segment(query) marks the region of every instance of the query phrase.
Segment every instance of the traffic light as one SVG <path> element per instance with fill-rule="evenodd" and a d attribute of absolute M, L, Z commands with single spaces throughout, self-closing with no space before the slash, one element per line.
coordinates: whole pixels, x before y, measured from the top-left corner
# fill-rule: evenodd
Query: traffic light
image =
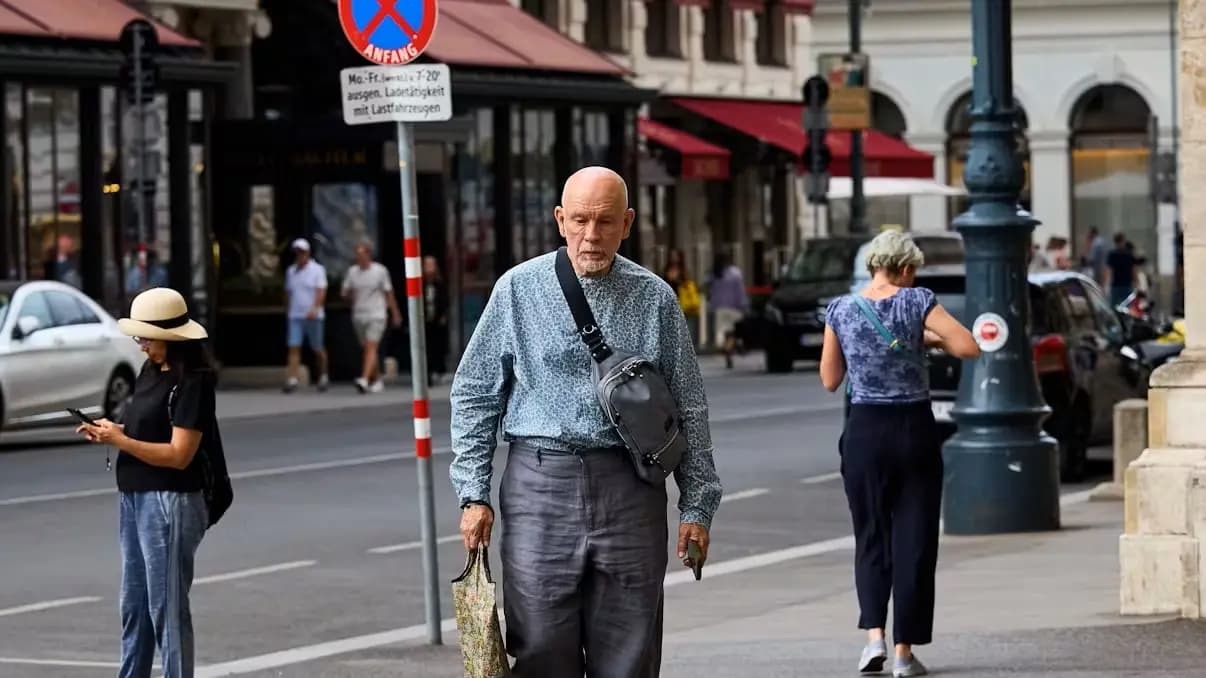
<path fill-rule="evenodd" d="M 155 56 L 159 45 L 156 30 L 148 21 L 136 19 L 126 24 L 122 31 L 119 43 L 125 58 L 120 67 L 119 77 L 127 103 L 134 105 L 150 103 L 154 97 L 154 92 L 158 82 L 159 67 Z"/>
<path fill-rule="evenodd" d="M 815 203 L 825 203 L 828 190 L 828 170 L 832 157 L 826 139 L 829 122 L 825 106 L 829 97 L 829 87 L 825 79 L 819 76 L 812 76 L 803 85 L 803 100 L 805 105 L 802 123 L 807 135 L 807 142 L 802 154 L 802 161 L 808 173 L 806 193 L 809 201 Z"/>

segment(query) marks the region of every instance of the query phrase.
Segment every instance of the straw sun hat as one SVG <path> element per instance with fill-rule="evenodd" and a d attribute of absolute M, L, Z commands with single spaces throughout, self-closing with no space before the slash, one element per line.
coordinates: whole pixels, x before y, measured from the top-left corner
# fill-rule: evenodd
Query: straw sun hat
<path fill-rule="evenodd" d="M 181 294 L 175 290 L 167 288 L 153 288 L 143 292 L 133 299 L 129 317 L 118 321 L 119 329 L 126 335 L 146 339 L 168 341 L 184 341 L 204 339 L 209 336 L 203 326 L 189 319 L 187 305 Z"/>

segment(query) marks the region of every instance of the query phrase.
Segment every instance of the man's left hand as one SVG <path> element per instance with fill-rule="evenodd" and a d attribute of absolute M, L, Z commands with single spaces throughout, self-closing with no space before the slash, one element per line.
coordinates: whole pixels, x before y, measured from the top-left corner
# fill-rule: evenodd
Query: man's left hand
<path fill-rule="evenodd" d="M 678 556 L 686 567 L 694 567 L 694 562 L 687 556 L 688 541 L 694 541 L 698 544 L 702 558 L 706 561 L 709 545 L 709 530 L 700 524 L 682 523 L 679 528 L 677 550 Z"/>

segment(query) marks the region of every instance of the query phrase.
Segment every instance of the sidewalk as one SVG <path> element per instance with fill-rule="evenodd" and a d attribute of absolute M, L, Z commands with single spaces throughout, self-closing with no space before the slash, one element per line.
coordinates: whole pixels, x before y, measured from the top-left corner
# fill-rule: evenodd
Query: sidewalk
<path fill-rule="evenodd" d="M 388 381 L 385 392 L 374 394 L 359 394 L 350 383 L 336 383 L 324 394 L 311 387 L 302 386 L 294 394 L 283 394 L 278 386 L 248 388 L 240 386 L 224 388 L 219 387 L 218 416 L 223 420 L 281 415 L 336 411 L 349 409 L 394 406 L 408 410 L 412 399 L 409 373 Z M 727 375 L 741 375 L 760 374 L 762 370 L 762 354 L 752 354 L 738 358 L 733 370 L 725 370 L 722 357 L 700 357 L 701 370 L 706 378 L 716 378 Z M 429 401 L 447 401 L 453 376 L 447 374 L 441 382 L 430 388 Z"/>
<path fill-rule="evenodd" d="M 1206 658 L 1206 624 L 1154 618 L 1125 618 L 1118 616 L 1118 536 L 1121 531 L 1121 503 L 1079 503 L 1064 509 L 1064 528 L 1061 532 L 987 537 L 944 538 L 939 572 L 935 643 L 917 650 L 935 676 L 1202 676 Z M 854 628 L 857 614 L 850 551 L 846 547 L 765 566 L 752 565 L 729 573 L 717 562 L 699 585 L 693 582 L 667 587 L 663 678 L 737 677 L 754 678 L 852 676 L 863 636 Z M 435 648 L 414 644 L 387 645 L 248 675 L 339 678 L 411 675 L 427 678 L 454 678 L 462 675 L 454 631 L 445 635 L 447 646 Z"/>

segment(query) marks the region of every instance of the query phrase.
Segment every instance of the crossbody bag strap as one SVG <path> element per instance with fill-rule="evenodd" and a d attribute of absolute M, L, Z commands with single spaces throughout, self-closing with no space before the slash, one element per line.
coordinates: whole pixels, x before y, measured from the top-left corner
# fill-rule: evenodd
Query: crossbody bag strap
<path fill-rule="evenodd" d="M 890 350 L 899 353 L 906 359 L 919 365 L 923 362 L 911 349 L 892 334 L 883 323 L 865 298 L 858 294 L 852 294 L 855 303 L 872 324 L 880 335 L 888 344 Z"/>
<path fill-rule="evenodd" d="M 572 265 L 565 247 L 561 247 L 556 253 L 555 268 L 560 286 L 575 322 L 579 336 L 586 345 L 595 361 L 601 363 L 612 355 L 612 351 L 605 341 Z"/>

